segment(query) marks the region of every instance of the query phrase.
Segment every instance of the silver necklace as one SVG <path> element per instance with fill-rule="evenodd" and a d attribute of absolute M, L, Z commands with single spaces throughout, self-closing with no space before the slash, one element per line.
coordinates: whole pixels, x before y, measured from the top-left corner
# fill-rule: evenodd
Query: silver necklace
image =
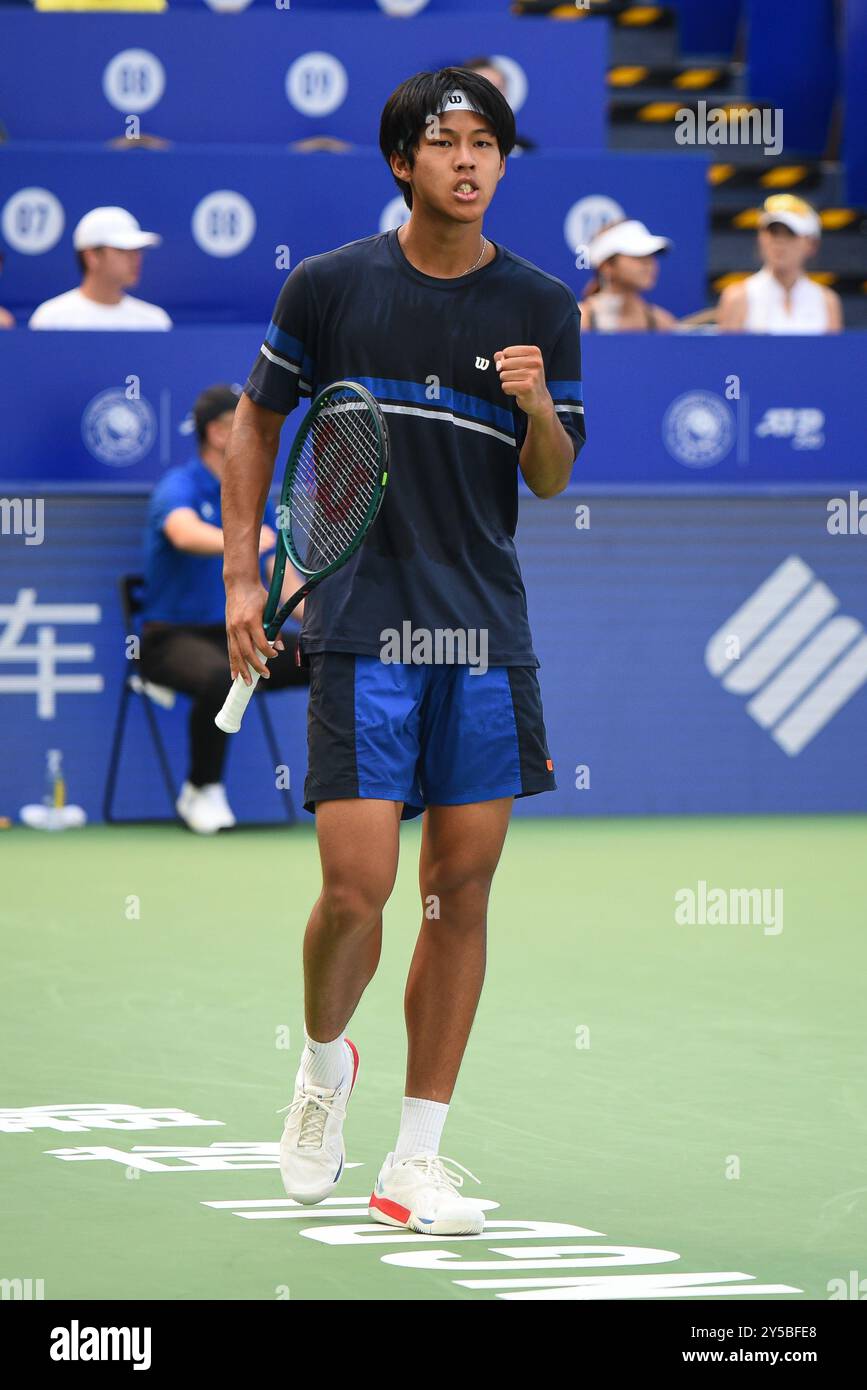
<path fill-rule="evenodd" d="M 482 239 L 482 249 L 479 256 L 473 266 L 471 266 L 467 272 L 463 274 L 469 274 L 476 269 L 483 257 L 486 249 L 487 243 L 486 239 L 483 234 Z"/>

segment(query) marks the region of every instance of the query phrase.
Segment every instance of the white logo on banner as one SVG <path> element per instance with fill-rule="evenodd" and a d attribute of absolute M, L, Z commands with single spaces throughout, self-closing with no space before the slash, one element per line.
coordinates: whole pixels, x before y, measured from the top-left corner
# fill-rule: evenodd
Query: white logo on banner
<path fill-rule="evenodd" d="M 730 451 L 735 440 L 736 426 L 732 413 L 722 398 L 712 392 L 696 391 L 679 396 L 670 406 L 664 418 L 662 430 L 665 447 L 676 460 L 689 467 L 702 468 L 709 467 L 721 461 Z"/>
<path fill-rule="evenodd" d="M 397 229 L 408 221 L 410 216 L 410 211 L 401 195 L 397 195 L 386 204 L 380 216 L 379 223 L 379 232 L 383 233 L 393 229 Z"/>
<path fill-rule="evenodd" d="M 166 77 L 163 65 L 155 54 L 143 49 L 126 49 L 113 57 L 104 69 L 102 85 L 105 97 L 114 108 L 124 113 L 139 113 L 150 110 L 160 101 L 165 91 Z"/>
<path fill-rule="evenodd" d="M 705 651 L 706 668 L 732 693 L 753 696 L 745 709 L 790 757 L 799 754 L 867 681 L 867 637 L 860 622 L 851 617 L 830 617 L 840 604 L 838 599 L 799 556 L 789 556 L 712 637 Z"/>
<path fill-rule="evenodd" d="M 0 604 L 0 624 L 5 624 L 0 633 L 0 667 L 10 664 L 14 674 L 0 676 L 0 694 L 36 694 L 37 718 L 46 720 L 56 718 L 56 696 L 61 693 L 100 693 L 104 687 L 102 675 L 59 674 L 57 668 L 60 663 L 85 663 L 94 661 L 94 647 L 88 643 L 63 643 L 57 641 L 56 625 L 98 624 L 101 619 L 101 608 L 95 604 L 38 603 L 36 589 L 21 589 L 13 605 Z M 3 1118 L 18 1115 L 18 1111 L 0 1110 L 0 1129 L 9 1128 Z M 22 640 L 30 626 L 36 627 L 36 641 Z M 22 666 L 34 667 L 33 671 L 22 671 Z"/>
<path fill-rule="evenodd" d="M 217 190 L 207 195 L 197 204 L 192 217 L 192 233 L 197 244 L 207 254 L 218 257 L 231 257 L 244 251 L 251 241 L 256 231 L 256 215 L 252 205 L 242 194 L 231 190 Z"/>
<path fill-rule="evenodd" d="M 513 113 L 517 113 L 523 106 L 526 100 L 528 91 L 528 83 L 525 71 L 514 59 L 502 54 L 491 54 L 490 59 L 491 64 L 502 72 L 505 80 L 506 88 L 504 95 Z"/>
<path fill-rule="evenodd" d="M 589 195 L 574 203 L 567 212 L 564 222 L 564 237 L 572 255 L 582 248 L 586 249 L 593 237 L 607 224 L 622 219 L 625 215 L 623 208 L 613 199 L 605 195 Z"/>
<path fill-rule="evenodd" d="M 115 467 L 125 467 L 140 462 L 148 453 L 156 440 L 157 424 L 154 410 L 145 398 L 129 398 L 121 388 L 109 388 L 92 399 L 83 412 L 81 429 L 83 441 L 89 452 L 99 461 Z"/>
<path fill-rule="evenodd" d="M 0 1109 L 0 1133 L 29 1133 L 39 1129 L 50 1129 L 63 1132 L 88 1132 L 92 1130 L 149 1130 L 168 1127 L 223 1126 L 223 1121 L 202 1119 L 183 1109 L 175 1107 L 140 1107 L 136 1105 L 120 1103 L 75 1103 Z"/>
<path fill-rule="evenodd" d="M 755 432 L 758 437 L 768 437 L 791 440 L 792 447 L 799 450 L 821 448 L 825 442 L 824 429 L 826 417 L 822 410 L 815 408 L 771 408 L 766 411 Z"/>
<path fill-rule="evenodd" d="M 379 7 L 388 16 L 404 18 L 413 16 L 419 13 L 429 5 L 430 0 L 375 0 Z"/>
<path fill-rule="evenodd" d="M 222 13 L 233 13 L 240 12 L 248 8 L 255 0 L 205 0 L 205 2 L 212 10 Z"/>
<path fill-rule="evenodd" d="M 285 88 L 288 101 L 298 111 L 307 116 L 322 116 L 334 112 L 344 101 L 348 88 L 348 77 L 343 64 L 332 54 L 322 51 L 314 51 L 302 55 L 292 63 L 286 75 Z"/>
<path fill-rule="evenodd" d="M 62 205 L 54 194 L 42 187 L 28 187 L 19 190 L 10 196 L 3 207 L 0 223 L 3 236 L 8 245 L 21 253 L 31 255 L 41 254 L 50 250 L 57 244 L 64 230 L 65 216 Z"/>

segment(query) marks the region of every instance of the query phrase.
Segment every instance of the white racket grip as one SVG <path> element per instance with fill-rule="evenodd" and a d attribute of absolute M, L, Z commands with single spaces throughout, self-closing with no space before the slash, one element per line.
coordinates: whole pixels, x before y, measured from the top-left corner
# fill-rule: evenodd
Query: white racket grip
<path fill-rule="evenodd" d="M 248 665 L 248 670 L 252 678 L 251 684 L 247 685 L 240 674 L 235 678 L 222 708 L 215 718 L 215 725 L 226 734 L 232 734 L 239 730 L 246 709 L 260 679 L 260 675 L 252 666 Z M 257 653 L 263 661 L 265 659 L 257 649 Z"/>

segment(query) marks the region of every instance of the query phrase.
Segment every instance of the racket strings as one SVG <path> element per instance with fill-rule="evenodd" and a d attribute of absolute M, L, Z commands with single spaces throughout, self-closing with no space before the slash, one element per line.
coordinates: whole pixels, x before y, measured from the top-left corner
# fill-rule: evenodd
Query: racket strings
<path fill-rule="evenodd" d="M 365 402 L 347 392 L 331 399 L 314 419 L 300 451 L 292 483 L 289 509 L 292 544 L 299 559 L 311 570 L 324 569 L 341 557 L 356 539 L 363 527 L 379 481 L 380 459 L 380 442 L 373 418 Z"/>

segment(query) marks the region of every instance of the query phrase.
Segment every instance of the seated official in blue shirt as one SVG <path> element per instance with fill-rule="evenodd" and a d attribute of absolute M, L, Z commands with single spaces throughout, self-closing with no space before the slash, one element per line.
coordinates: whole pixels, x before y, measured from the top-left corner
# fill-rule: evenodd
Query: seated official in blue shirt
<path fill-rule="evenodd" d="M 213 723 L 232 683 L 226 642 L 220 476 L 239 394 L 227 385 L 215 385 L 199 394 L 193 412 L 199 455 L 166 473 L 151 495 L 146 539 L 145 590 L 140 669 L 147 680 L 193 697 L 189 725 L 189 773 L 176 804 L 179 816 L 194 832 L 212 833 L 235 825 L 222 780 L 227 738 Z M 297 633 L 288 628 L 275 645 L 281 646 L 280 655 L 270 663 L 270 678 L 260 684 L 260 691 L 308 684 L 309 674 L 297 664 Z M 273 569 L 277 525 L 275 509 L 268 501 L 259 540 L 260 568 L 266 585 Z M 287 598 L 302 582 L 288 564 L 284 593 Z M 301 619 L 303 603 L 293 616 Z"/>

